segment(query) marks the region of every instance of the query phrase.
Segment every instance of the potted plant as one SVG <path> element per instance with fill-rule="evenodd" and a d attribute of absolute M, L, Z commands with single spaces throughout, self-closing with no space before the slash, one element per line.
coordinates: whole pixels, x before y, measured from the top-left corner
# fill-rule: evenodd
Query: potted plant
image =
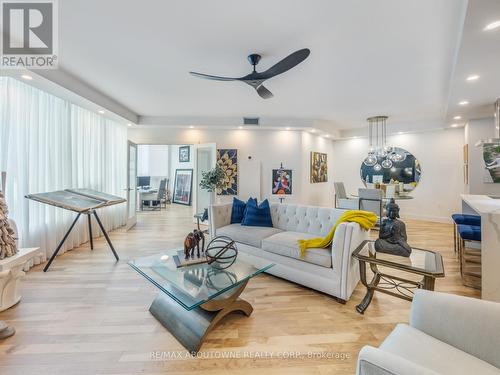
<path fill-rule="evenodd" d="M 214 168 L 202 173 L 202 178 L 199 185 L 201 189 L 208 191 L 210 194 L 210 205 L 213 205 L 215 198 L 215 193 L 217 189 L 221 189 L 224 187 L 225 177 L 225 172 L 218 163 Z"/>

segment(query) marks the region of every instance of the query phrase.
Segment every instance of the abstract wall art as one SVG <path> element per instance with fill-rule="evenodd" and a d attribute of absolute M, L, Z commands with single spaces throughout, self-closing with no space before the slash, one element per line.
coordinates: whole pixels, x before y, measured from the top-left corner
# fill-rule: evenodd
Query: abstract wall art
<path fill-rule="evenodd" d="M 189 162 L 190 160 L 190 146 L 183 146 L 179 147 L 179 162 Z"/>
<path fill-rule="evenodd" d="M 192 205 L 191 204 L 193 169 L 176 169 L 175 173 L 174 192 L 173 199 L 173 203 L 188 205 Z"/>
<path fill-rule="evenodd" d="M 292 193 L 293 178 L 292 177 L 292 169 L 285 169 L 282 168 L 278 169 L 272 169 L 272 194 L 279 195 L 291 195 Z"/>
<path fill-rule="evenodd" d="M 310 183 L 318 183 L 327 182 L 328 180 L 327 153 L 311 152 L 310 173 Z"/>

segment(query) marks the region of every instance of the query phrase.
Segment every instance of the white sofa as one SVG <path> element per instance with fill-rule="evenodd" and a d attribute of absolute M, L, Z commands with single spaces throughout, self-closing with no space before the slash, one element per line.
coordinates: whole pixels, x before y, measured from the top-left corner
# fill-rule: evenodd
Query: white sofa
<path fill-rule="evenodd" d="M 377 349 L 367 345 L 360 351 L 357 368 L 357 375 L 429 375 L 434 374 L 455 375 L 459 374 L 486 375 L 500 374 L 500 303 L 492 302 L 442 293 L 418 290 L 415 295 L 412 305 L 409 325 L 399 324 Z"/>
<path fill-rule="evenodd" d="M 258 267 L 271 263 L 276 264 L 266 272 L 274 275 L 331 295 L 335 297 L 342 302 L 348 300 L 359 281 L 359 267 L 358 262 L 352 259 L 351 255 L 354 249 L 364 240 L 368 238 L 368 232 L 364 230 L 356 223 L 341 223 L 336 230 L 331 248 L 323 249 L 307 249 L 305 258 L 301 259 L 297 240 L 325 236 L 345 210 L 340 209 L 284 204 L 271 204 L 271 212 L 273 224 L 273 228 L 245 226 L 238 224 L 230 224 L 232 203 L 215 205 L 210 207 L 211 233 L 228 236 L 236 242 L 239 253 L 238 257 L 245 260 Z"/>

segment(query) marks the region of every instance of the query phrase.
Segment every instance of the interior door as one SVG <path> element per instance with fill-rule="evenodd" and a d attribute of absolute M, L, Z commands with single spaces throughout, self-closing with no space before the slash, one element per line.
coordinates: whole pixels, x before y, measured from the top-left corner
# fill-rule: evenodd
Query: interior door
<path fill-rule="evenodd" d="M 128 230 L 136 224 L 137 220 L 137 144 L 129 141 L 128 144 L 128 165 L 127 188 L 127 217 L 126 230 Z"/>
<path fill-rule="evenodd" d="M 194 191 L 195 193 L 194 213 L 199 213 L 203 212 L 205 208 L 208 208 L 210 201 L 210 193 L 205 190 L 200 189 L 199 185 L 202 178 L 202 173 L 215 167 L 216 163 L 216 143 L 208 143 L 206 144 L 199 144 L 195 145 L 195 179 L 194 177 L 195 185 Z"/>

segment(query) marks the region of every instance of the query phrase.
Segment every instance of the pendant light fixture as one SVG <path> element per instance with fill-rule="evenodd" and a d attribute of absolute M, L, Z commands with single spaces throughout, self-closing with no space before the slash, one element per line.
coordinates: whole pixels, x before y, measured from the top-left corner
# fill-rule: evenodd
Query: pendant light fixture
<path fill-rule="evenodd" d="M 379 171 L 383 168 L 388 169 L 392 167 L 394 159 L 390 156 L 394 155 L 393 148 L 387 145 L 387 133 L 386 129 L 388 116 L 374 116 L 367 119 L 368 123 L 369 139 L 369 147 L 368 154 L 364 161 L 365 166 L 374 167 L 374 170 Z M 379 165 L 379 159 L 383 159 Z"/>

